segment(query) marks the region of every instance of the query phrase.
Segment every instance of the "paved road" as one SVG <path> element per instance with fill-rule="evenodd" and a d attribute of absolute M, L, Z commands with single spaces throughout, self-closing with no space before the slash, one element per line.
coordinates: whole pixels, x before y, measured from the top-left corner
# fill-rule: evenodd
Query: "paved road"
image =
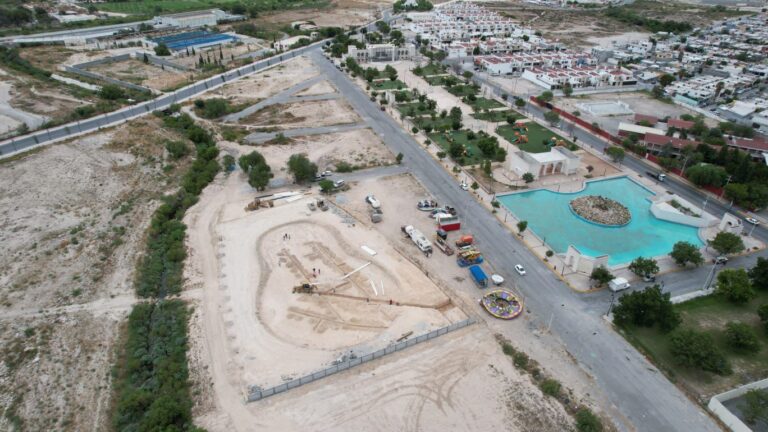
<path fill-rule="evenodd" d="M 337 125 L 290 129 L 279 132 L 259 132 L 251 134 L 245 137 L 245 140 L 251 143 L 259 143 L 276 138 L 279 133 L 281 133 L 286 137 L 294 137 L 344 132 L 354 130 L 369 128 L 368 124 L 364 122 L 360 122 L 358 123 L 353 123 Z"/>
<path fill-rule="evenodd" d="M 275 57 L 255 62 L 246 66 L 220 74 L 143 103 L 131 106 L 95 117 L 61 126 L 37 132 L 20 137 L 0 142 L 0 158 L 44 144 L 48 144 L 122 123 L 133 118 L 166 108 L 173 104 L 178 103 L 215 88 L 271 66 L 301 55 L 310 50 L 316 49 L 325 42 L 321 41 L 311 45 L 296 49 Z"/>
<path fill-rule="evenodd" d="M 316 77 L 310 78 L 288 88 L 274 95 L 244 109 L 238 112 L 230 114 L 224 117 L 222 121 L 229 122 L 235 122 L 242 118 L 252 114 L 268 106 L 278 103 L 282 103 L 288 100 L 294 94 L 312 86 L 313 85 L 320 82 L 324 79 L 321 75 Z"/>
<path fill-rule="evenodd" d="M 651 364 L 621 337 L 607 326 L 600 315 L 594 313 L 594 299 L 574 293 L 553 274 L 508 231 L 495 217 L 461 189 L 455 180 L 403 130 L 342 73 L 335 68 L 316 50 L 311 55 L 320 68 L 346 97 L 358 114 L 368 121 L 394 153 L 403 152 L 403 162 L 440 202 L 453 202 L 463 216 L 463 223 L 474 235 L 486 255 L 498 269 L 511 270 L 515 264 L 521 264 L 528 269 L 528 275 L 520 279 L 519 287 L 535 320 L 546 325 L 552 316 L 552 329 L 562 340 L 569 351 L 594 378 L 609 400 L 616 401 L 616 408 L 624 417 L 615 419 L 623 430 L 658 431 L 718 431 L 719 429 L 701 409 L 690 401 Z M 511 279 L 511 274 L 501 271 L 503 276 Z"/>

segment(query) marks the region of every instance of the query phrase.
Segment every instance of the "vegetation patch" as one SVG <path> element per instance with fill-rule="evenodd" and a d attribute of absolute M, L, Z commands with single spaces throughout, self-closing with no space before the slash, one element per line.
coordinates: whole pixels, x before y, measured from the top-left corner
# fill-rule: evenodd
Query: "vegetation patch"
<path fill-rule="evenodd" d="M 491 122 L 497 123 L 513 121 L 519 120 L 525 118 L 521 114 L 513 110 L 487 110 L 477 110 L 470 115 L 476 119 Z"/>

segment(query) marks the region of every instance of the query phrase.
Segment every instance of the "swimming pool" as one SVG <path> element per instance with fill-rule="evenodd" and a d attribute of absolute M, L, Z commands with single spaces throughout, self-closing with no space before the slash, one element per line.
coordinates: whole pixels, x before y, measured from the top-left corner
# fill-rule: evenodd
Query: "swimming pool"
<path fill-rule="evenodd" d="M 584 190 L 574 193 L 559 193 L 546 190 L 537 190 L 501 196 L 496 199 L 520 220 L 526 220 L 529 228 L 541 238 L 557 253 L 565 253 L 569 245 L 573 245 L 583 254 L 593 256 L 609 255 L 609 265 L 613 266 L 628 263 L 638 256 L 650 257 L 668 254 L 677 241 L 686 241 L 702 247 L 703 243 L 699 237 L 697 228 L 658 219 L 650 212 L 650 198 L 655 194 L 627 177 L 587 182 Z M 615 200 L 626 206 L 633 217 L 629 224 L 619 227 L 608 227 L 595 225 L 574 215 L 568 205 L 571 200 L 582 195 L 601 195 Z"/>

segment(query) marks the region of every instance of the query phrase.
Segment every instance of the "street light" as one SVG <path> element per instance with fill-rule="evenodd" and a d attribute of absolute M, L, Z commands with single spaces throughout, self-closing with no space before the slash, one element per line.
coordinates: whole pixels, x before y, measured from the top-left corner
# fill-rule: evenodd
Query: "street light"
<path fill-rule="evenodd" d="M 720 197 L 721 197 L 725 189 L 728 185 L 732 178 L 732 175 L 728 175 L 726 183 L 721 190 L 719 195 L 717 196 Z"/>

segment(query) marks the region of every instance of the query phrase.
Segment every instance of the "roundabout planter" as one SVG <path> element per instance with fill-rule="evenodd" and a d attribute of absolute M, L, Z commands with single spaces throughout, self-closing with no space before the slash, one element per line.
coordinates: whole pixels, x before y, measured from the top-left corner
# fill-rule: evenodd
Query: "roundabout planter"
<path fill-rule="evenodd" d="M 621 227 L 631 223 L 631 214 L 627 207 L 615 200 L 597 195 L 586 195 L 574 199 L 569 202 L 569 207 L 572 213 L 581 219 L 594 224 L 607 227 Z"/>

